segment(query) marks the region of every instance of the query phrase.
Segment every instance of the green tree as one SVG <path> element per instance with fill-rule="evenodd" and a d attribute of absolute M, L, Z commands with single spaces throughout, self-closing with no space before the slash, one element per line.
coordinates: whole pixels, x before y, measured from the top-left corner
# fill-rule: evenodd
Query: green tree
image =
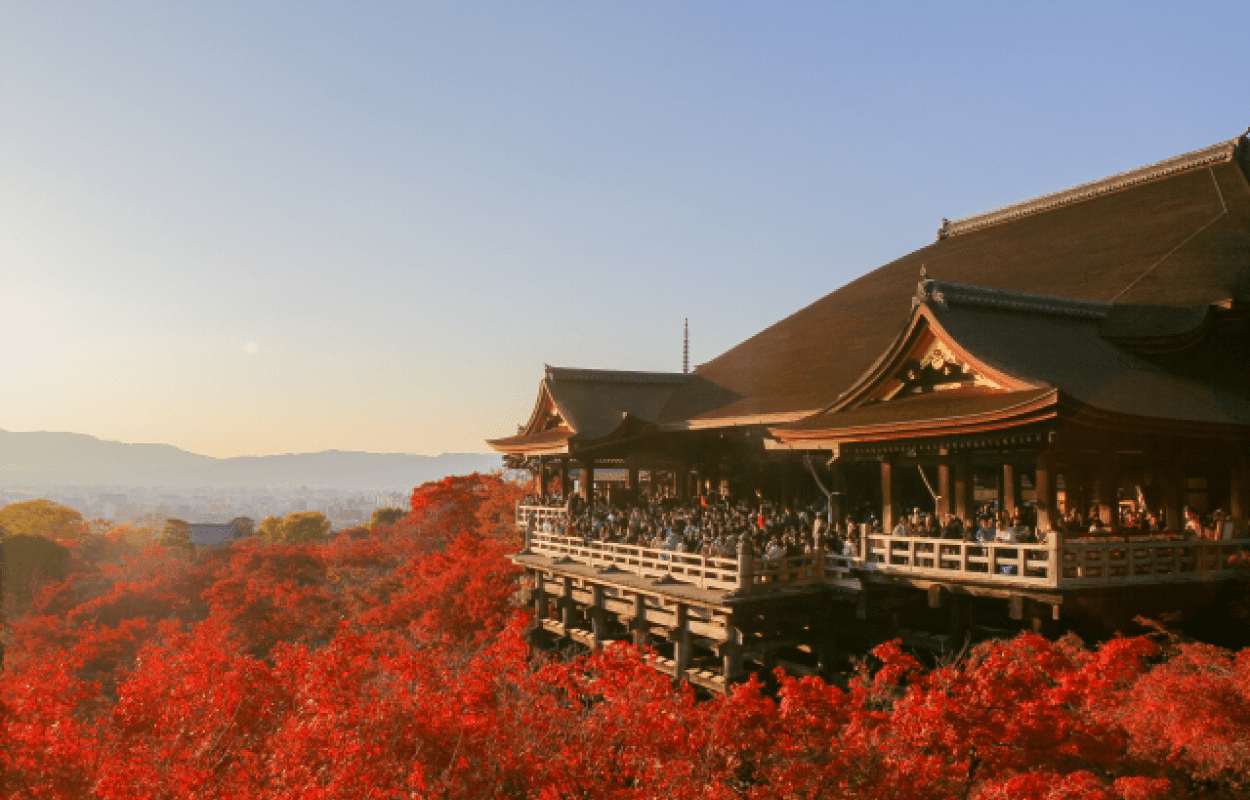
<path fill-rule="evenodd" d="M 251 518 L 244 516 L 240 516 L 231 520 L 230 523 L 235 529 L 234 538 L 238 539 L 249 538 L 256 535 L 255 522 Z"/>
<path fill-rule="evenodd" d="M 407 509 L 397 508 L 379 508 L 372 513 L 369 525 L 371 528 L 381 526 L 392 525 L 403 519 L 408 513 Z"/>
<path fill-rule="evenodd" d="M 273 516 L 264 518 L 260 527 L 260 536 L 266 542 L 272 544 L 293 544 L 325 541 L 330 531 L 330 522 L 323 513 L 313 511 L 289 513 L 284 519 Z"/>
<path fill-rule="evenodd" d="M 87 532 L 88 527 L 80 513 L 74 509 L 54 503 L 45 498 L 40 498 L 32 501 L 11 504 L 0 509 L 0 525 L 10 535 L 42 536 L 53 539 L 77 539 Z"/>
<path fill-rule="evenodd" d="M 186 521 L 175 518 L 168 518 L 165 523 L 159 543 L 166 548 L 188 552 L 193 549 L 190 539 L 189 526 Z"/>
<path fill-rule="evenodd" d="M 281 542 L 281 527 L 283 522 L 283 518 L 278 516 L 267 516 L 262 521 L 258 531 L 260 537 L 264 542 L 272 544 Z"/>

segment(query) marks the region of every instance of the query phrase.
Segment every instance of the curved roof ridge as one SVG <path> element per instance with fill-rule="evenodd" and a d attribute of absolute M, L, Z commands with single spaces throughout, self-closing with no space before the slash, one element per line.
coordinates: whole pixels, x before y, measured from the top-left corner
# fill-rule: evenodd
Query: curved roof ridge
<path fill-rule="evenodd" d="M 920 282 L 913 300 L 913 307 L 925 302 L 936 302 L 942 305 L 963 305 L 1095 320 L 1101 320 L 1107 317 L 1113 305 L 1111 302 L 1078 300 L 1054 296 L 1011 291 L 983 286 L 950 282 L 926 278 Z"/>
<path fill-rule="evenodd" d="M 687 373 L 636 371 L 578 368 L 565 368 L 546 365 L 546 376 L 552 379 L 568 381 L 585 381 L 614 383 L 655 384 L 678 384 L 687 382 L 692 376 Z"/>
<path fill-rule="evenodd" d="M 944 220 L 938 235 L 940 239 L 972 232 L 990 226 L 1124 189 L 1178 173 L 1215 164 L 1233 161 L 1241 144 L 1247 137 L 1243 135 L 1235 138 L 1147 165 L 987 212 L 951 221 Z"/>

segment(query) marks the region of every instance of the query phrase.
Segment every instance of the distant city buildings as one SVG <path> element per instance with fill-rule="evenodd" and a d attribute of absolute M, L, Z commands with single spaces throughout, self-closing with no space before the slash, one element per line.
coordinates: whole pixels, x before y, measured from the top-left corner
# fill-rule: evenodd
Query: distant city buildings
<path fill-rule="evenodd" d="M 239 488 L 192 487 L 185 489 L 165 487 L 48 485 L 0 488 L 0 506 L 33 500 L 42 497 L 77 510 L 87 520 L 103 519 L 116 523 L 150 523 L 154 517 L 171 517 L 185 520 L 204 529 L 204 535 L 211 538 L 211 526 L 224 526 L 237 517 L 249 517 L 258 523 L 266 517 L 314 510 L 326 515 L 335 531 L 366 524 L 376 508 L 408 507 L 410 493 L 402 491 L 388 492 L 324 489 L 304 486 L 295 488 Z"/>

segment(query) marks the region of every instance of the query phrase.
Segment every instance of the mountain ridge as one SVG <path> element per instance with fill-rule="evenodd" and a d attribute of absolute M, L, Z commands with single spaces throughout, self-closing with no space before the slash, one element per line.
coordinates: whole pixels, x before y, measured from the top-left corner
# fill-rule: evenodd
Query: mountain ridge
<path fill-rule="evenodd" d="M 373 453 L 332 449 L 318 452 L 220 458 L 190 452 L 172 445 L 156 443 L 124 443 L 73 432 L 13 432 L 0 429 L 0 486 L 65 485 L 229 486 L 248 487 L 302 486 L 339 489 L 406 488 L 451 474 L 500 469 L 502 465 L 498 454 L 468 453 L 445 453 L 435 456 L 400 453 Z"/>

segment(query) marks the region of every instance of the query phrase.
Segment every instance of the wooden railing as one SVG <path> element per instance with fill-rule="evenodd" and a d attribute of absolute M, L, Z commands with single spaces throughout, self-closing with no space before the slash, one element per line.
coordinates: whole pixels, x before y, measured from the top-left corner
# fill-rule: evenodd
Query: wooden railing
<path fill-rule="evenodd" d="M 709 557 L 693 554 L 672 552 L 663 549 L 613 543 L 597 542 L 586 544 L 583 539 L 560 534 L 532 533 L 530 551 L 559 558 L 567 557 L 577 562 L 602 570 L 614 567 L 619 570 L 652 579 L 662 579 L 668 576 L 697 588 L 721 591 L 736 591 L 739 587 L 738 558 Z"/>
<path fill-rule="evenodd" d="M 565 506 L 518 505 L 516 511 L 516 522 L 518 529 L 523 530 L 530 520 L 534 520 L 534 531 L 544 531 L 548 522 L 551 527 L 551 532 L 562 532 L 567 524 L 567 512 Z"/>
<path fill-rule="evenodd" d="M 567 516 L 563 507 L 518 506 L 516 523 L 522 531 L 528 527 L 531 552 L 571 560 L 600 569 L 612 568 L 657 580 L 669 577 L 696 588 L 740 593 L 773 591 L 819 585 L 859 587 L 861 570 L 926 580 L 999 584 L 1030 588 L 1059 589 L 1224 580 L 1236 575 L 1229 559 L 1250 552 L 1250 540 L 1172 540 L 1143 538 L 1059 541 L 1055 535 L 1045 544 L 978 542 L 872 534 L 861 540 L 858 552 L 851 555 L 829 551 L 771 560 L 754 557 L 748 568 L 740 568 L 738 557 L 706 556 L 635 545 L 592 541 L 566 535 Z"/>
<path fill-rule="evenodd" d="M 1167 541 L 1147 540 L 1093 542 L 1077 541 L 1065 543 L 1062 547 L 1059 581 L 1063 587 L 1189 582 L 1228 579 L 1236 574 L 1229 561 L 1236 555 L 1250 552 L 1250 540 L 1185 540 Z"/>
<path fill-rule="evenodd" d="M 1057 544 L 1044 545 L 1034 544 L 981 543 L 918 537 L 869 535 L 860 566 L 864 569 L 889 573 L 898 573 L 913 577 L 1012 584 L 1021 586 L 1056 587 Z"/>

